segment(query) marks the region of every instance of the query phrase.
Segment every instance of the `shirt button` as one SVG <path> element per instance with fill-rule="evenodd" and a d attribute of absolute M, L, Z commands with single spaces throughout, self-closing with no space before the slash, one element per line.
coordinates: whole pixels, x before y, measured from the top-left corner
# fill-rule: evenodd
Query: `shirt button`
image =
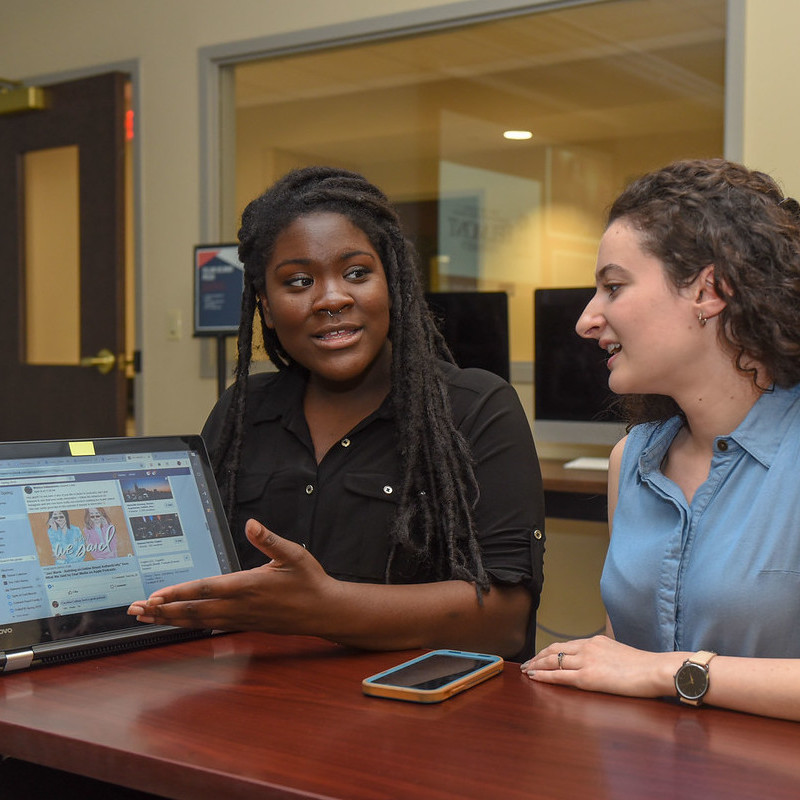
<path fill-rule="evenodd" d="M 393 493 L 393 489 L 391 486 L 387 485 L 383 487 L 383 489 L 384 493 L 388 495 Z"/>
<path fill-rule="evenodd" d="M 538 540 L 542 540 L 543 534 L 540 530 L 536 529 L 533 533 L 534 538 Z"/>
<path fill-rule="evenodd" d="M 314 486 L 312 484 L 308 484 L 305 488 L 306 494 L 310 495 L 311 494 L 312 494 L 314 490 Z"/>
<path fill-rule="evenodd" d="M 726 452 L 728 449 L 728 445 L 729 447 L 727 440 L 723 439 L 719 439 L 717 444 L 718 450 L 722 452 Z"/>
<path fill-rule="evenodd" d="M 341 442 L 342 447 L 346 448 L 350 446 L 351 442 L 348 438 L 344 438 Z"/>

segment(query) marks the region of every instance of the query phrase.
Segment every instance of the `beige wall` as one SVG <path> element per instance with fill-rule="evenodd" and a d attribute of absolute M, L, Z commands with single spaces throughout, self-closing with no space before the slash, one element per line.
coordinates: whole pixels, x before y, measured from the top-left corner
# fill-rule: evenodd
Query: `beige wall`
<path fill-rule="evenodd" d="M 743 86 L 743 142 L 741 158 L 748 165 L 770 173 L 781 181 L 785 191 L 796 197 L 800 194 L 800 150 L 798 146 L 798 131 L 800 127 L 800 50 L 797 46 L 796 35 L 800 27 L 800 4 L 795 0 L 746 0 L 744 15 L 744 45 L 745 67 Z M 743 1 L 737 0 L 737 7 Z"/>

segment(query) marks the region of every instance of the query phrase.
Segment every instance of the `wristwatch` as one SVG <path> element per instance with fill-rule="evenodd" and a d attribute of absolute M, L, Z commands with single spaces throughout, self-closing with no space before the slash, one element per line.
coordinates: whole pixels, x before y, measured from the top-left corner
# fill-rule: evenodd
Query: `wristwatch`
<path fill-rule="evenodd" d="M 698 651 L 683 663 L 674 676 L 675 687 L 681 702 L 695 706 L 701 705 L 709 687 L 709 663 L 717 654 L 710 651 Z"/>

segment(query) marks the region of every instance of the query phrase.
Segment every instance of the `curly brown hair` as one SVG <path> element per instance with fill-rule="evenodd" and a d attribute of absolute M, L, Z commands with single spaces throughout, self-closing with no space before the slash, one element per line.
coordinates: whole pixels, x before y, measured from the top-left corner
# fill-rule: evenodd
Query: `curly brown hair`
<path fill-rule="evenodd" d="M 690 285 L 704 268 L 713 263 L 715 291 L 726 301 L 718 328 L 721 344 L 732 354 L 735 367 L 759 381 L 754 369 L 743 366 L 749 361 L 762 365 L 770 382 L 785 388 L 800 382 L 800 204 L 784 195 L 776 181 L 766 174 L 723 159 L 681 160 L 633 181 L 614 202 L 608 215 L 608 225 L 622 218 L 639 232 L 642 249 L 662 261 L 667 277 L 677 289 Z M 630 395 L 622 401 L 629 423 L 665 419 L 681 411 L 671 398 L 652 395 Z"/>

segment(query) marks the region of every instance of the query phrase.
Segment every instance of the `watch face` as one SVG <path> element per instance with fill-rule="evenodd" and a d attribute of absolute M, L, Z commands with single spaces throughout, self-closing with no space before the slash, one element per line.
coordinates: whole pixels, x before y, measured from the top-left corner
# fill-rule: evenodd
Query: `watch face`
<path fill-rule="evenodd" d="M 691 700 L 696 700 L 702 698 L 708 687 L 708 671 L 702 666 L 691 662 L 681 666 L 675 677 L 675 682 L 676 688 L 680 695 Z"/>

